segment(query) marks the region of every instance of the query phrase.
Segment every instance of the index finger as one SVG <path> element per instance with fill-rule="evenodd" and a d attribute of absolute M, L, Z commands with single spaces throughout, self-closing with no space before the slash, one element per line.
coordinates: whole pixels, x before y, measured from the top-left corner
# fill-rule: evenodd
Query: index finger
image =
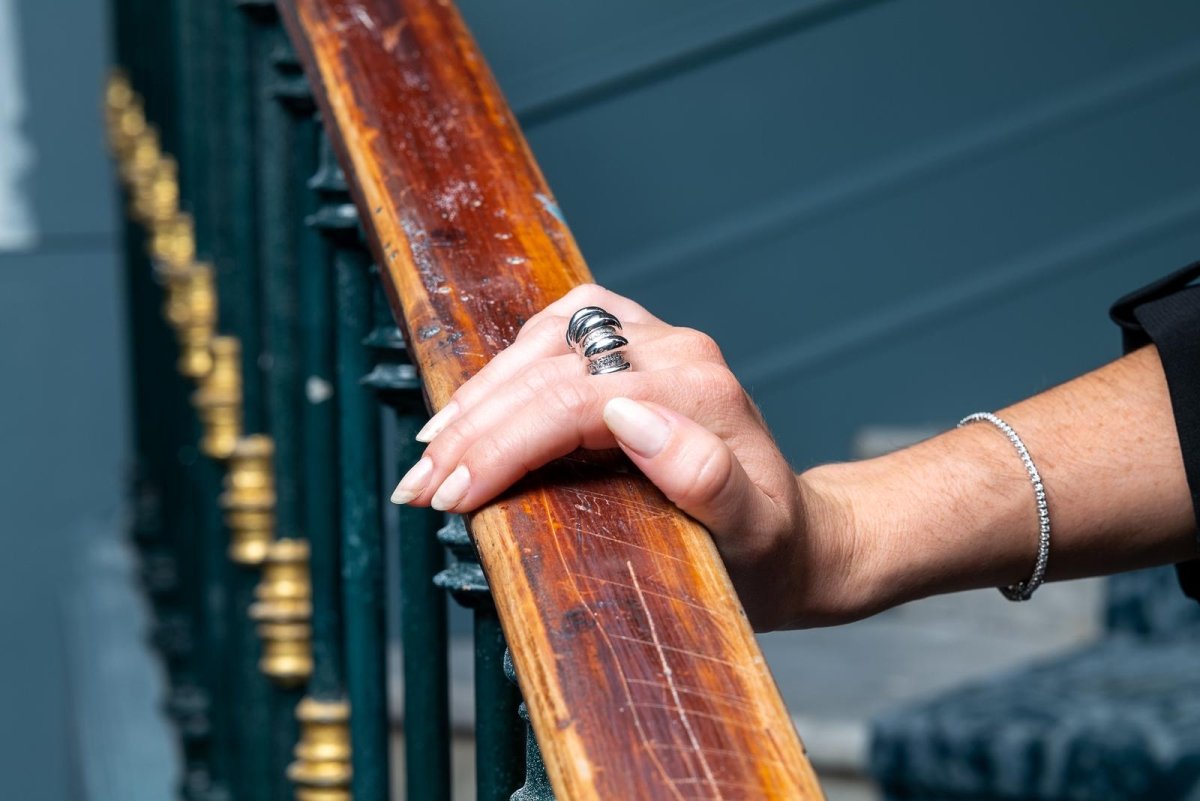
<path fill-rule="evenodd" d="M 463 411 L 470 408 L 498 387 L 515 378 L 526 366 L 540 359 L 557 356 L 569 351 L 565 338 L 568 319 L 577 310 L 586 306 L 600 306 L 625 323 L 667 325 L 635 302 L 593 283 L 576 287 L 532 316 L 522 327 L 512 344 L 498 354 L 476 374 L 456 390 L 445 406 L 434 415 L 416 435 L 418 441 L 429 442 Z"/>

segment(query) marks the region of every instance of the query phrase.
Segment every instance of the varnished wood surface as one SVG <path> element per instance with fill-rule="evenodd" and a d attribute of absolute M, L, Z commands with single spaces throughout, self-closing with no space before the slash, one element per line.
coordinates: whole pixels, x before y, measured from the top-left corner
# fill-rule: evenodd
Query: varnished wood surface
<path fill-rule="evenodd" d="M 558 799 L 581 799 L 818 799 L 822 794 L 710 538 L 618 459 L 579 456 L 544 469 L 470 520 Z M 393 302 L 435 408 L 514 337 L 524 319 L 591 276 L 482 57 L 452 4 L 435 0 L 280 0 L 281 10 L 317 94 Z"/>

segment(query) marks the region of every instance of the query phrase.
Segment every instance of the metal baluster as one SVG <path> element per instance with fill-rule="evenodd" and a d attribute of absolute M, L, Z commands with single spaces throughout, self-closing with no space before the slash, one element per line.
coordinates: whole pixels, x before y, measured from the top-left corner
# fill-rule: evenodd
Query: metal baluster
<path fill-rule="evenodd" d="M 399 580 L 403 670 L 406 776 L 406 798 L 410 801 L 447 801 L 451 796 L 451 777 L 446 598 L 432 583 L 433 576 L 444 567 L 444 553 L 435 538 L 443 517 L 434 511 L 403 506 L 396 510 L 396 525 L 401 559 Z M 375 287 L 375 329 L 367 341 L 379 352 L 379 362 L 363 382 L 379 391 L 380 400 L 392 410 L 397 448 L 393 455 L 403 472 L 419 458 L 423 447 L 413 439 L 427 418 L 417 373 L 408 358 L 403 338 L 395 325 L 377 276 L 372 276 Z"/>
<path fill-rule="evenodd" d="M 204 663 L 202 668 L 212 735 L 210 766 L 212 785 L 201 794 L 212 801 L 231 797 L 230 784 L 236 781 L 232 692 L 229 592 L 234 572 L 225 557 L 225 532 L 217 501 L 220 492 L 224 461 L 232 452 L 241 424 L 241 354 L 236 340 L 222 339 L 219 365 L 210 349 L 217 320 L 217 301 L 211 265 L 193 264 L 181 299 L 185 315 L 175 323 L 181 347 L 179 369 L 200 385 L 190 396 L 192 406 L 204 424 L 198 454 L 192 449 L 186 468 L 193 536 L 193 558 L 189 565 L 200 587 L 196 600 L 197 646 Z M 220 167 L 215 160 L 219 94 L 215 90 L 217 57 L 214 6 L 206 0 L 174 0 L 178 64 L 177 109 L 178 142 L 174 151 L 179 160 L 180 205 L 190 210 L 195 223 L 196 251 L 207 259 L 215 252 L 219 199 L 213 177 Z"/>
<path fill-rule="evenodd" d="M 187 515 L 182 503 L 182 483 L 178 468 L 180 449 L 193 438 L 195 427 L 180 383 L 174 373 L 175 345 L 161 314 L 161 289 L 155 285 L 147 252 L 158 232 L 145 230 L 129 221 L 124 231 L 128 276 L 137 444 L 135 486 L 136 537 L 143 545 L 142 578 L 155 609 L 150 639 L 162 652 L 168 672 L 169 690 L 163 705 L 180 732 L 185 764 L 179 792 L 186 797 L 202 797 L 210 784 L 206 756 L 209 738 L 208 697 L 198 680 L 191 601 L 195 601 L 195 582 L 178 568 L 187 557 Z M 146 114 L 156 122 L 162 143 L 169 148 L 175 145 L 175 60 L 171 58 L 173 35 L 170 4 L 145 0 L 126 0 L 116 7 L 117 53 L 138 96 L 136 104 L 126 109 L 116 127 L 128 137 L 146 136 Z M 133 155 L 117 152 L 119 164 Z M 127 208 L 133 198 L 125 195 Z"/>
<path fill-rule="evenodd" d="M 327 250 L 318 230 L 307 224 L 299 234 L 299 301 L 306 402 L 303 415 L 305 526 L 312 550 L 310 559 L 313 595 L 313 673 L 306 696 L 296 709 L 302 732 L 288 774 L 296 786 L 297 801 L 349 801 L 351 776 L 349 719 L 351 710 L 345 694 L 341 576 L 341 540 L 338 417 L 343 399 L 336 390 L 334 276 L 327 263 Z M 318 209 L 318 197 L 308 189 L 309 178 L 319 170 L 317 156 L 319 130 L 312 97 L 290 49 L 280 52 L 275 61 L 283 79 L 277 85 L 276 94 L 293 115 L 295 145 L 292 193 L 309 221 Z"/>
<path fill-rule="evenodd" d="M 448 591 L 459 603 L 472 609 L 474 622 L 476 789 L 477 801 L 507 801 L 520 784 L 522 777 L 523 732 L 518 716 L 520 693 L 504 673 L 506 645 L 495 606 L 474 546 L 461 516 L 451 515 L 438 534 L 438 539 L 450 552 L 453 558 L 450 566 L 435 577 L 435 584 Z"/>
<path fill-rule="evenodd" d="M 220 329 L 236 337 L 241 345 L 240 371 L 242 388 L 241 425 L 246 432 L 263 432 L 265 421 L 260 356 L 262 351 L 260 277 L 255 228 L 257 220 L 254 190 L 254 76 L 250 61 L 249 22 L 228 0 L 210 3 L 219 54 L 212 65 L 220 112 L 212 123 L 219 137 L 210 171 L 216 182 L 210 211 L 214 216 L 215 238 L 214 259 L 220 303 Z M 261 648 L 253 621 L 248 616 L 268 543 L 274 535 L 274 481 L 271 464 L 274 443 L 259 433 L 240 439 L 228 461 L 221 507 L 225 511 L 228 561 L 226 572 L 229 596 L 226 621 L 229 631 L 230 708 L 234 711 L 233 743 L 236 760 L 234 790 L 239 801 L 270 801 L 274 777 L 270 746 L 272 691 L 258 669 Z"/>
<path fill-rule="evenodd" d="M 297 286 L 297 229 L 302 223 L 300 211 L 291 201 L 294 130 L 277 90 L 282 79 L 277 58 L 287 43 L 271 0 L 241 0 L 236 4 L 250 23 L 249 32 L 255 164 L 254 179 L 256 210 L 258 259 L 261 268 L 262 348 L 258 360 L 263 372 L 265 428 L 272 437 L 276 540 L 268 550 L 252 613 L 263 636 L 262 667 L 274 683 L 270 731 L 270 774 L 274 801 L 292 801 L 295 791 L 286 774 L 299 733 L 295 710 L 301 698 L 299 688 L 311 671 L 311 595 L 307 574 L 307 543 L 301 539 L 303 508 L 300 492 L 301 410 L 303 387 L 300 377 Z"/>
<path fill-rule="evenodd" d="M 511 797 L 511 801 L 554 801 L 554 793 L 530 720 L 527 705 L 522 701 L 519 706 L 519 716 L 525 723 L 526 731 L 525 760 L 526 772 L 524 784 Z M 517 679 L 510 651 L 506 650 L 504 654 L 504 675 L 515 687 Z"/>
<path fill-rule="evenodd" d="M 350 200 L 347 184 L 327 138 L 321 136 L 320 167 L 309 184 L 322 203 L 308 222 L 327 238 L 336 287 L 337 323 L 336 337 L 337 365 L 336 395 L 339 399 L 339 450 L 341 498 L 342 590 L 345 648 L 345 681 L 350 710 L 352 794 L 356 801 L 384 801 L 389 795 L 389 740 L 386 688 L 386 596 L 383 580 L 384 561 L 379 498 L 379 408 L 368 386 L 362 382 L 374 359 L 365 342 L 372 329 L 370 258 L 362 241 L 357 212 Z"/>

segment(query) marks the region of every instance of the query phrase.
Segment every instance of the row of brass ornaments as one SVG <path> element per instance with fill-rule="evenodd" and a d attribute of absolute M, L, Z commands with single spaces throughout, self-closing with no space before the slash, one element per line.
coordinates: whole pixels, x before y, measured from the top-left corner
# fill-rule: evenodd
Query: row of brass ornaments
<path fill-rule="evenodd" d="M 163 314 L 179 342 L 178 372 L 198 383 L 191 400 L 204 427 L 199 448 L 209 457 L 225 462 L 227 468 L 220 503 L 230 535 L 229 558 L 238 565 L 263 569 L 249 613 L 263 642 L 259 668 L 272 681 L 287 688 L 302 685 L 312 674 L 311 586 L 308 542 L 297 539 L 275 539 L 276 494 L 272 469 L 273 441 L 264 435 L 242 436 L 241 348 L 237 338 L 216 335 L 218 308 L 213 266 L 197 260 L 194 225 L 191 216 L 181 210 L 177 162 L 162 151 L 157 130 L 146 121 L 143 103 L 122 71 L 112 73 L 105 92 L 105 110 L 109 141 L 120 177 L 130 196 L 130 216 L 144 227 L 155 276 L 164 291 Z M 288 775 L 296 786 L 296 801 L 350 801 L 349 706 L 344 702 L 304 698 L 295 710 L 302 731 Z"/>
<path fill-rule="evenodd" d="M 163 315 L 174 331 L 180 346 L 180 355 L 177 366 L 180 373 L 202 383 L 214 367 L 213 341 L 216 335 L 217 299 L 212 265 L 197 261 L 194 227 L 191 217 L 181 210 L 177 163 L 171 156 L 162 152 L 158 132 L 146 119 L 142 100 L 132 88 L 126 76 L 118 71 L 111 74 L 105 93 L 105 111 L 109 140 L 119 175 L 130 196 L 130 215 L 144 227 L 156 277 L 165 292 Z M 230 445 L 224 454 L 209 454 L 222 458 L 229 455 Z M 240 421 L 240 407 L 235 417 Z"/>

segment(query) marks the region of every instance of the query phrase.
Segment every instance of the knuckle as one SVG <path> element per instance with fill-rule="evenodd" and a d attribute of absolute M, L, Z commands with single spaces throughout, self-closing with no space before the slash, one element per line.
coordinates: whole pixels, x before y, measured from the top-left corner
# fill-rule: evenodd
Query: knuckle
<path fill-rule="evenodd" d="M 559 381 L 550 386 L 543 394 L 553 418 L 561 422 L 576 422 L 591 411 L 596 404 L 597 397 L 595 389 L 579 381 Z"/>
<path fill-rule="evenodd" d="M 547 308 L 533 315 L 522 324 L 518 332 L 517 339 L 524 339 L 537 336 L 547 328 L 550 324 L 549 320 L 554 316 Z"/>
<path fill-rule="evenodd" d="M 520 380 L 520 388 L 524 397 L 528 399 L 534 399 L 553 388 L 557 382 L 553 380 L 551 368 L 544 363 L 538 363 L 522 373 Z"/>
<path fill-rule="evenodd" d="M 712 371 L 712 384 L 715 397 L 723 404 L 729 406 L 743 406 L 747 402 L 748 396 L 736 376 L 726 366 L 722 365 Z"/>
<path fill-rule="evenodd" d="M 456 455 L 461 453 L 479 435 L 476 426 L 467 418 L 455 422 L 437 435 L 427 448 L 427 453 L 434 462 L 438 463 L 444 460 L 453 460 Z"/>
<path fill-rule="evenodd" d="M 740 384 L 734 375 L 725 365 L 708 362 L 694 362 L 683 366 L 686 381 L 697 386 L 703 392 L 705 397 L 714 397 L 720 400 L 728 400 L 736 395 L 740 395 L 742 391 Z"/>
<path fill-rule="evenodd" d="M 528 334 L 540 340 L 549 341 L 556 340 L 565 336 L 567 319 L 561 316 L 553 314 L 546 314 L 526 325 L 530 329 Z"/>
<path fill-rule="evenodd" d="M 713 447 L 706 453 L 700 463 L 693 480 L 686 491 L 692 500 L 711 500 L 716 498 L 729 484 L 733 471 L 733 458 L 727 447 Z"/>
<path fill-rule="evenodd" d="M 687 328 L 681 328 L 679 332 L 685 339 L 689 351 L 699 358 L 709 361 L 723 363 L 724 359 L 720 347 L 713 337 L 706 333 L 695 329 Z"/>
<path fill-rule="evenodd" d="M 574 288 L 563 297 L 563 304 L 571 307 L 570 313 L 585 306 L 599 306 L 607 308 L 606 304 L 611 305 L 614 299 L 619 298 L 615 293 L 595 283 L 585 283 Z"/>
<path fill-rule="evenodd" d="M 496 436 L 487 436 L 472 445 L 464 455 L 462 461 L 466 464 L 473 475 L 486 475 L 498 471 L 500 467 L 511 461 L 512 450 Z"/>

